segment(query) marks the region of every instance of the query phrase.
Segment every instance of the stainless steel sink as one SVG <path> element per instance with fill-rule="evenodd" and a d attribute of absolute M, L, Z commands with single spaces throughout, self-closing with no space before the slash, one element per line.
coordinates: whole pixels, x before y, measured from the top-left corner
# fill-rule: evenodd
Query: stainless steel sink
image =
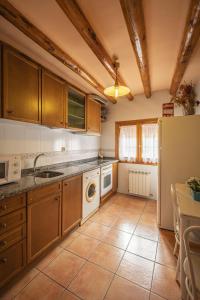
<path fill-rule="evenodd" d="M 51 178 L 59 176 L 64 174 L 64 173 L 53 171 L 42 171 L 44 172 L 36 173 L 35 177 L 46 178 Z"/>

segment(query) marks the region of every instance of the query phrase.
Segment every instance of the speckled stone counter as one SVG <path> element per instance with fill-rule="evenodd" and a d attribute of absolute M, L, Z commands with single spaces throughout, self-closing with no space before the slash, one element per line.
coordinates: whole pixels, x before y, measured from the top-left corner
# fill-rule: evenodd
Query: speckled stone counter
<path fill-rule="evenodd" d="M 85 162 L 86 161 L 81 161 L 68 164 L 66 163 L 60 164 L 56 166 L 57 165 L 48 166 L 48 168 L 42 167 L 42 171 L 49 170 L 60 171 L 58 172 L 64 173 L 61 175 L 56 177 L 50 178 L 42 178 L 36 177 L 32 174 L 27 175 L 22 177 L 17 183 L 11 183 L 4 185 L 0 186 L 0 200 L 5 198 L 6 197 L 15 195 L 22 192 L 26 192 L 38 187 L 46 185 L 55 182 L 60 181 L 73 176 L 82 174 L 86 172 L 112 163 L 117 162 L 117 160 L 113 159 L 109 159 L 108 158 L 101 160 L 97 160 L 97 159 Z"/>

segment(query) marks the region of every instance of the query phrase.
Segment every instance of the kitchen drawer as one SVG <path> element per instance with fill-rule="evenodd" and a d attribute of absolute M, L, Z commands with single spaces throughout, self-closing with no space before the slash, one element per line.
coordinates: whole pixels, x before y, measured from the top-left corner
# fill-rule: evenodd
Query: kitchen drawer
<path fill-rule="evenodd" d="M 57 183 L 50 184 L 46 186 L 39 188 L 37 188 L 29 192 L 28 193 L 28 205 L 38 201 L 39 200 L 46 197 L 47 196 L 56 195 L 54 194 L 60 193 L 61 189 L 61 182 L 55 182 Z"/>
<path fill-rule="evenodd" d="M 25 238 L 26 236 L 26 224 L 22 224 L 16 228 L 7 232 L 0 236 L 0 253 L 18 242 L 19 242 Z"/>
<path fill-rule="evenodd" d="M 19 210 L 18 210 L 9 214 L 0 217 L 0 235 L 16 227 L 21 224 L 25 223 L 26 219 L 26 209 L 24 208 Z"/>
<path fill-rule="evenodd" d="M 0 287 L 2 286 L 16 274 L 25 266 L 26 262 L 26 240 L 24 240 L 3 251 L 5 252 L 0 253 Z"/>
<path fill-rule="evenodd" d="M 2 216 L 18 209 L 22 208 L 26 206 L 26 195 L 24 193 L 15 196 L 6 198 L 0 201 L 0 216 Z"/>

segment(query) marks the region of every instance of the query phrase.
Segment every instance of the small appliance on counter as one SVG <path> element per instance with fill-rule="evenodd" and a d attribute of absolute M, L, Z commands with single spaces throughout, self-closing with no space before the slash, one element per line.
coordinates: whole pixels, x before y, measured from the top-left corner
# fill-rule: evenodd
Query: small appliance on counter
<path fill-rule="evenodd" d="M 6 156 L 0 156 L 0 185 L 2 185 L 20 180 L 21 176 L 21 159 L 19 155 L 10 155 Z"/>

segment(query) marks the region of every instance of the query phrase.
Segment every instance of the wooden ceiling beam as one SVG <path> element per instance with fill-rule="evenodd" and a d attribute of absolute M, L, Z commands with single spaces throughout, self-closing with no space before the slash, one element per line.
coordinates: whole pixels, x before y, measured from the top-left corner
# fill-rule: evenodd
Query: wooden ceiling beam
<path fill-rule="evenodd" d="M 0 13 L 5 19 L 11 23 L 22 32 L 41 47 L 71 70 L 78 75 L 88 83 L 94 88 L 100 92 L 105 98 L 104 91 L 104 87 L 90 74 L 80 65 L 69 55 L 65 52 L 56 44 L 34 25 L 28 21 L 28 19 L 23 15 L 13 6 L 6 0 L 0 0 Z M 110 97 L 105 97 L 113 103 L 116 103 L 116 100 Z"/>
<path fill-rule="evenodd" d="M 196 46 L 200 36 L 200 0 L 191 0 L 191 2 L 188 13 L 186 23 L 182 40 L 178 56 L 174 74 L 172 80 L 170 88 L 170 94 L 175 95 L 178 88 L 180 84 L 186 69 L 188 65 L 194 49 Z"/>
<path fill-rule="evenodd" d="M 77 3 L 76 0 L 56 0 L 58 4 L 82 37 L 96 56 L 103 65 L 114 80 L 116 79 L 115 69 L 113 65 L 113 61 L 101 42 L 90 23 Z M 126 85 L 121 75 L 119 73 L 118 75 L 118 80 L 121 85 Z M 133 100 L 133 96 L 130 92 L 127 96 L 129 100 Z"/>
<path fill-rule="evenodd" d="M 126 23 L 130 38 L 134 52 L 136 56 L 137 63 L 139 70 L 144 89 L 145 97 L 150 98 L 151 96 L 151 89 L 150 82 L 149 69 L 147 51 L 146 36 L 145 29 L 144 16 L 142 4 L 142 0 L 120 0 L 121 6 Z"/>

